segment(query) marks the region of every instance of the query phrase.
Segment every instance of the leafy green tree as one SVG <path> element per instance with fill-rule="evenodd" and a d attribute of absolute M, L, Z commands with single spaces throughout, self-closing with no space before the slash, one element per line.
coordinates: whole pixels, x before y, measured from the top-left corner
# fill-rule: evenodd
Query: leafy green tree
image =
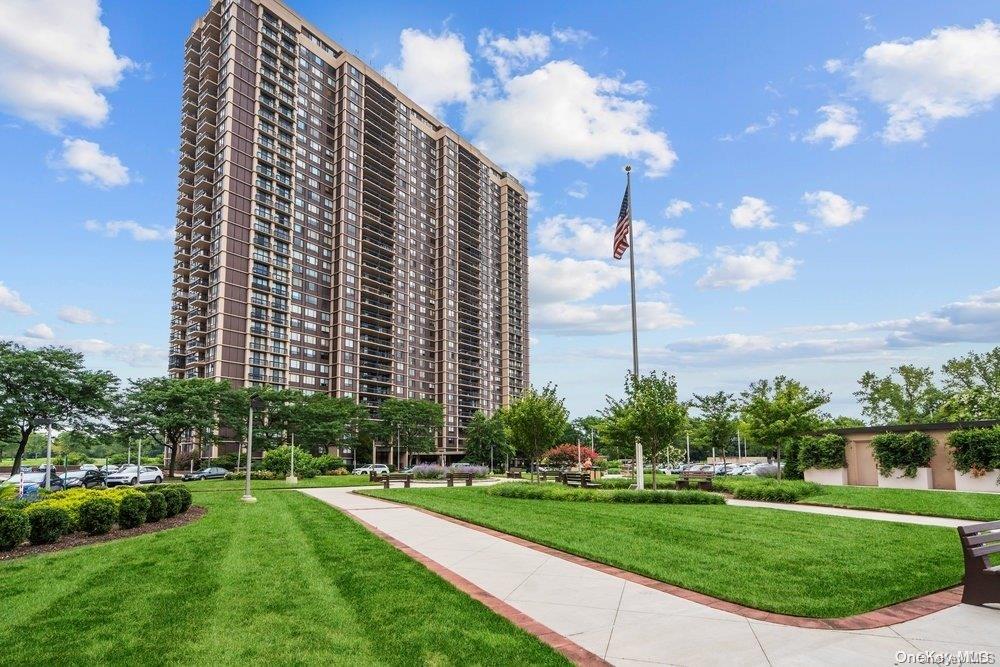
<path fill-rule="evenodd" d="M 568 414 L 563 401 L 557 395 L 555 385 L 547 384 L 539 391 L 530 386 L 501 413 L 508 441 L 529 461 L 533 469 L 541 454 L 554 446 L 565 430 Z"/>
<path fill-rule="evenodd" d="M 653 462 L 652 489 L 657 489 L 656 464 L 661 458 L 665 448 L 674 444 L 687 422 L 687 404 L 678 401 L 676 378 L 670 374 L 654 372 L 636 377 L 630 373 L 626 379 L 624 399 L 607 398 L 608 405 L 604 413 L 606 431 L 611 439 L 618 442 L 635 442 L 636 438 L 642 443 L 644 454 Z M 637 469 L 637 475 L 643 472 Z"/>
<path fill-rule="evenodd" d="M 605 451 L 605 444 L 602 437 L 601 428 L 603 420 L 599 415 L 590 415 L 573 420 L 574 427 L 581 435 L 581 442 L 588 445 L 593 444 L 593 448 L 607 458 L 609 457 L 609 452 Z"/>
<path fill-rule="evenodd" d="M 304 447 L 316 454 L 325 453 L 327 445 L 341 445 L 346 444 L 354 448 L 357 444 L 353 437 L 355 430 L 352 425 L 367 418 L 368 410 L 349 398 L 330 396 L 326 394 L 312 394 L 305 396 L 297 416 L 290 426 L 296 436 L 296 444 Z"/>
<path fill-rule="evenodd" d="M 965 421 L 995 419 L 1000 419 L 1000 346 L 982 354 L 971 352 L 964 356 L 951 359 L 942 366 L 943 386 L 947 396 L 941 408 L 942 417 L 949 421 Z"/>
<path fill-rule="evenodd" d="M 444 425 L 443 407 L 438 403 L 426 400 L 389 398 L 379 406 L 380 428 L 381 440 L 388 445 L 396 443 L 405 451 L 408 459 L 410 453 L 431 452 L 435 450 L 435 439 Z"/>
<path fill-rule="evenodd" d="M 465 428 L 465 460 L 470 462 L 488 464 L 514 455 L 514 450 L 507 440 L 501 415 L 499 412 L 487 417 L 482 411 L 476 411 L 470 421 Z"/>
<path fill-rule="evenodd" d="M 854 393 L 862 408 L 862 412 L 873 425 L 921 423 L 934 420 L 945 398 L 945 393 L 934 384 L 934 374 L 931 369 L 906 364 L 892 368 L 888 376 L 879 376 L 870 371 L 865 372 L 859 380 L 860 389 Z"/>
<path fill-rule="evenodd" d="M 860 427 L 865 425 L 863 420 L 853 417 L 843 415 L 834 417 L 828 415 L 821 418 L 821 428 L 845 428 Z"/>
<path fill-rule="evenodd" d="M 749 438 L 758 446 L 777 454 L 779 480 L 782 476 L 781 461 L 783 448 L 793 449 L 800 438 L 818 428 L 822 422 L 817 410 L 831 400 L 829 394 L 821 390 L 813 391 L 798 381 L 782 376 L 777 376 L 772 383 L 765 379 L 751 383 L 750 387 L 741 394 L 741 423 Z M 787 464 L 789 476 L 796 476 L 795 452 L 789 451 Z"/>
<path fill-rule="evenodd" d="M 732 447 L 732 443 L 736 436 L 738 424 L 737 415 L 739 406 L 733 394 L 720 391 L 714 394 L 702 395 L 695 394 L 691 403 L 701 414 L 695 432 L 697 438 L 709 447 L 721 452 L 725 458 L 726 451 Z"/>
<path fill-rule="evenodd" d="M 35 421 L 43 417 L 53 421 L 53 429 L 80 428 L 100 422 L 112 408 L 118 380 L 111 372 L 87 370 L 84 366 L 83 355 L 67 348 L 52 346 L 31 350 L 12 342 L 0 341 L 0 425 L 0 430 L 13 438 L 16 444 L 11 472 L 19 469 L 29 438 L 35 430 Z"/>

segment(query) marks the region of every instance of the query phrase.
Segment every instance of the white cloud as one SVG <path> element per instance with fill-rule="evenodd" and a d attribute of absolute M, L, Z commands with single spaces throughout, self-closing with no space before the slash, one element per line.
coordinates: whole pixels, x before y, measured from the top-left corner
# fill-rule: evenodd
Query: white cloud
<path fill-rule="evenodd" d="M 651 104 L 635 97 L 643 87 L 614 78 L 592 75 L 572 61 L 551 61 L 530 72 L 513 77 L 503 83 L 497 94 L 479 96 L 469 103 L 465 123 L 478 145 L 501 165 L 523 178 L 530 179 L 537 166 L 565 160 L 574 160 L 589 164 L 611 156 L 618 156 L 642 159 L 646 176 L 655 177 L 666 175 L 677 159 L 665 133 L 650 128 Z"/>
<path fill-rule="evenodd" d="M 103 92 L 116 87 L 125 71 L 133 65 L 129 59 L 116 54 L 111 46 L 109 29 L 100 21 L 100 7 L 97 0 L 6 0 L 0 4 L 0 102 L 10 112 L 50 131 L 58 131 L 65 121 L 77 121 L 91 127 L 101 125 L 108 117 L 110 106 Z"/>
<path fill-rule="evenodd" d="M 610 258 L 612 254 L 613 226 L 595 218 L 572 217 L 561 214 L 544 219 L 535 232 L 538 245 L 544 250 L 566 255 L 598 259 Z M 673 268 L 699 256 L 698 246 L 681 241 L 685 233 L 682 229 L 667 227 L 656 228 L 641 220 L 635 220 L 633 229 L 640 266 L 652 265 L 661 268 Z"/>
<path fill-rule="evenodd" d="M 67 347 L 88 357 L 94 357 L 121 362 L 132 369 L 139 368 L 150 368 L 165 369 L 167 358 L 167 348 L 163 346 L 156 346 L 145 343 L 130 343 L 118 344 L 100 339 L 70 339 L 44 338 L 26 333 L 22 336 L 9 337 L 23 345 L 30 347 L 36 347 L 43 344 Z"/>
<path fill-rule="evenodd" d="M 868 206 L 856 205 L 841 195 L 825 190 L 808 192 L 803 195 L 803 201 L 814 206 L 808 211 L 826 227 L 842 227 L 861 220 L 868 210 Z"/>
<path fill-rule="evenodd" d="M 77 176 L 82 182 L 104 188 L 127 185 L 131 180 L 128 168 L 124 166 L 117 156 L 104 153 L 97 143 L 81 139 L 63 139 L 63 151 L 58 161 L 54 163 L 56 167 L 75 171 Z"/>
<path fill-rule="evenodd" d="M 835 73 L 840 71 L 843 69 L 844 65 L 843 61 L 839 59 L 827 59 L 824 63 L 823 68 L 829 73 Z"/>
<path fill-rule="evenodd" d="M 752 228 L 767 229 L 777 226 L 773 218 L 773 207 L 763 199 L 751 196 L 743 196 L 739 205 L 732 209 L 730 219 L 732 226 L 739 229 L 748 229 Z"/>
<path fill-rule="evenodd" d="M 472 74 L 472 60 L 460 35 L 446 31 L 437 36 L 414 29 L 403 29 L 400 36 L 401 60 L 400 65 L 391 65 L 385 68 L 385 75 L 405 93 L 434 114 L 439 114 L 444 105 L 457 102 L 465 102 L 471 99 L 474 89 Z"/>
<path fill-rule="evenodd" d="M 50 341 L 54 339 L 55 335 L 52 329 L 47 325 L 43 323 L 39 323 L 30 327 L 24 332 L 24 336 L 35 339 Z"/>
<path fill-rule="evenodd" d="M 974 28 L 950 27 L 934 29 L 929 36 L 914 41 L 904 40 L 880 43 L 867 49 L 860 60 L 853 65 L 850 74 L 861 91 L 875 102 L 884 106 L 889 116 L 882 137 L 888 142 L 920 141 L 940 120 L 964 117 L 989 109 L 1000 94 L 1000 25 L 985 19 Z"/>
<path fill-rule="evenodd" d="M 758 133 L 764 130 L 772 128 L 776 126 L 780 120 L 780 115 L 776 112 L 772 112 L 767 115 L 764 121 L 752 123 L 746 127 L 738 135 L 726 134 L 718 139 L 725 142 L 736 141 L 746 136 L 750 136 Z"/>
<path fill-rule="evenodd" d="M 597 335 L 623 333 L 631 330 L 631 310 L 628 304 L 601 305 L 569 303 L 554 303 L 534 307 L 532 311 L 532 329 L 566 335 Z M 691 323 L 672 308 L 670 304 L 662 302 L 637 302 L 637 326 L 640 331 L 652 331 L 685 326 Z"/>
<path fill-rule="evenodd" d="M 554 28 L 552 31 L 552 37 L 557 41 L 564 44 L 570 44 L 581 45 L 586 43 L 594 38 L 592 34 L 585 30 L 568 27 L 566 28 Z"/>
<path fill-rule="evenodd" d="M 817 143 L 827 140 L 831 140 L 831 149 L 835 150 L 852 144 L 859 134 L 860 126 L 858 122 L 856 109 L 850 105 L 842 104 L 830 104 L 819 107 L 818 112 L 823 114 L 827 117 L 810 131 L 804 138 L 811 143 Z"/>
<path fill-rule="evenodd" d="M 628 265 L 623 263 L 616 264 L 592 259 L 582 260 L 565 257 L 557 259 L 544 254 L 529 256 L 530 286 L 531 305 L 583 301 L 603 291 L 609 290 L 629 281 L 629 272 Z M 637 284 L 644 287 L 654 286 L 662 281 L 657 272 L 641 269 L 637 269 Z"/>
<path fill-rule="evenodd" d="M 790 279 L 794 277 L 798 261 L 791 258 L 782 257 L 778 244 L 773 242 L 762 242 L 745 248 L 741 253 L 726 247 L 718 247 L 715 253 L 718 263 L 710 267 L 704 276 L 697 281 L 697 285 L 702 288 L 734 288 L 739 291 L 745 291 L 761 285 Z"/>
<path fill-rule="evenodd" d="M 521 70 L 533 63 L 546 58 L 550 54 L 551 43 L 550 36 L 535 32 L 524 35 L 520 34 L 512 38 L 501 35 L 494 35 L 489 29 L 483 29 L 478 36 L 479 53 L 490 63 L 498 77 L 502 80 L 508 80 L 512 72 Z"/>
<path fill-rule="evenodd" d="M 100 317 L 90 310 L 74 306 L 64 306 L 58 310 L 58 318 L 63 321 L 73 324 L 89 325 L 92 324 L 105 324 L 110 323 L 110 321 Z"/>
<path fill-rule="evenodd" d="M 102 223 L 94 220 L 88 220 L 83 225 L 89 231 L 102 234 L 107 237 L 116 237 L 123 232 L 131 235 L 134 240 L 143 242 L 148 241 L 161 241 L 173 239 L 173 233 L 170 229 L 163 227 L 148 227 L 130 220 L 122 221 L 110 221 Z"/>
<path fill-rule="evenodd" d="M 0 280 L 0 310 L 11 312 L 20 315 L 28 315 L 33 313 L 33 309 L 25 302 L 22 299 L 19 293 L 9 288 Z"/>
<path fill-rule="evenodd" d="M 804 234 L 809 232 L 811 228 L 808 224 L 801 222 L 794 222 L 793 227 L 794 231 L 799 234 Z"/>
<path fill-rule="evenodd" d="M 691 203 L 684 200 L 673 198 L 668 204 L 664 210 L 663 214 L 668 218 L 676 218 L 680 217 L 686 213 L 692 211 L 693 207 Z"/>
<path fill-rule="evenodd" d="M 587 197 L 588 193 L 588 183 L 577 179 L 571 186 L 567 188 L 566 193 L 569 196 L 578 199 L 583 199 Z"/>

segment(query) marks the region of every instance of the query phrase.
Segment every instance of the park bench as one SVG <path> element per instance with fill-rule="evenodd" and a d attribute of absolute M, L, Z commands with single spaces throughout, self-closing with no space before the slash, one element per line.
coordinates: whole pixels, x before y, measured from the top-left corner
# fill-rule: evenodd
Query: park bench
<path fill-rule="evenodd" d="M 509 468 L 506 473 L 506 477 L 512 479 L 522 479 L 522 473 L 524 472 L 522 468 Z"/>
<path fill-rule="evenodd" d="M 465 480 L 465 486 L 472 486 L 474 475 L 472 472 L 459 472 L 451 471 L 446 474 L 447 487 L 453 487 L 455 480 Z"/>
<path fill-rule="evenodd" d="M 592 480 L 589 473 L 571 472 L 564 472 L 562 475 L 562 482 L 568 486 L 573 486 L 581 488 L 600 488 L 600 484 Z"/>
<path fill-rule="evenodd" d="M 964 588 L 962 603 L 981 605 L 1000 602 L 1000 564 L 991 565 L 990 555 L 1000 554 L 1000 520 L 987 523 L 973 524 L 957 527 L 964 552 L 965 569 Z"/>
<path fill-rule="evenodd" d="M 684 471 L 680 473 L 680 478 L 675 483 L 676 489 L 690 489 L 693 484 L 702 490 L 711 490 L 714 473 L 710 471 Z"/>
<path fill-rule="evenodd" d="M 558 482 L 562 480 L 562 471 L 547 470 L 545 471 L 540 471 L 537 473 L 540 481 L 547 481 L 551 479 Z"/>
<path fill-rule="evenodd" d="M 388 474 L 383 474 L 378 478 L 383 484 L 384 489 L 390 489 L 390 483 L 396 481 L 401 481 L 403 484 L 403 488 L 410 488 L 411 482 L 413 475 L 409 473 L 392 473 Z"/>

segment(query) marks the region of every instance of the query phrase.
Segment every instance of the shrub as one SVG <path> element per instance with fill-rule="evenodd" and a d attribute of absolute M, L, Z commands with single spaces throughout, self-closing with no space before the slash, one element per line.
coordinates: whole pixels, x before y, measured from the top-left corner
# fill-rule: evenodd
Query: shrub
<path fill-rule="evenodd" d="M 948 443 L 952 453 L 956 471 L 970 474 L 974 477 L 981 477 L 991 470 L 1000 468 L 1000 425 L 992 428 L 966 429 L 953 431 L 949 436 Z"/>
<path fill-rule="evenodd" d="M 415 479 L 443 479 L 446 471 L 445 467 L 438 464 L 418 464 L 412 467 L 412 472 Z"/>
<path fill-rule="evenodd" d="M 318 471 L 324 474 L 338 474 L 334 471 L 346 467 L 345 461 L 342 458 L 327 454 L 314 457 L 315 465 Z"/>
<path fill-rule="evenodd" d="M 622 470 L 618 467 L 608 467 L 607 472 L 609 474 L 620 474 Z"/>
<path fill-rule="evenodd" d="M 138 495 L 130 495 L 122 499 L 118 512 L 118 522 L 120 527 L 124 529 L 129 529 L 137 527 L 146 522 L 149 510 L 151 505 L 150 494 L 140 494 Z"/>
<path fill-rule="evenodd" d="M 160 492 L 163 497 L 165 502 L 166 512 L 165 516 L 169 518 L 174 516 L 180 512 L 183 501 L 175 485 L 165 485 L 160 487 Z"/>
<path fill-rule="evenodd" d="M 600 502 L 642 504 L 725 504 L 722 495 L 698 491 L 664 491 L 617 489 L 582 489 L 553 484 L 505 483 L 488 488 L 486 494 L 500 497 L 522 499 L 582 502 Z"/>
<path fill-rule="evenodd" d="M 579 446 L 575 444 L 561 444 L 544 452 L 541 457 L 541 461 L 547 464 L 567 466 L 576 466 L 579 460 L 585 464 L 589 463 L 593 467 L 602 457 L 594 450 L 585 446 Z"/>
<path fill-rule="evenodd" d="M 261 470 L 251 469 L 251 480 L 273 480 L 277 478 L 274 472 L 267 470 Z M 228 473 L 224 476 L 226 480 L 240 480 L 245 479 L 245 472 L 233 473 Z"/>
<path fill-rule="evenodd" d="M 0 509 L 0 551 L 7 551 L 16 547 L 28 539 L 31 528 L 30 521 L 23 510 L 6 507 Z"/>
<path fill-rule="evenodd" d="M 117 521 L 117 510 L 114 501 L 108 497 L 92 496 L 84 501 L 79 508 L 78 528 L 91 535 L 100 535 L 109 532 Z"/>
<path fill-rule="evenodd" d="M 902 469 L 905 477 L 916 477 L 917 468 L 929 466 L 930 461 L 934 454 L 936 444 L 934 439 L 926 433 L 917 431 L 904 434 L 900 433 L 885 433 L 874 436 L 871 442 L 874 457 L 880 474 L 884 477 L 890 477 L 894 469 Z"/>
<path fill-rule="evenodd" d="M 713 482 L 714 488 L 731 492 L 736 499 L 792 503 L 819 492 L 822 488 L 819 484 L 797 480 L 778 480 L 774 479 L 748 480 L 732 480 L 716 478 Z"/>
<path fill-rule="evenodd" d="M 846 459 L 845 455 L 846 439 L 843 435 L 835 434 L 826 434 L 818 436 L 811 436 L 803 438 L 799 444 L 798 459 L 799 468 L 803 471 L 810 468 L 823 469 L 836 469 L 846 467 Z"/>
<path fill-rule="evenodd" d="M 259 465 L 259 470 L 272 472 L 276 478 L 283 478 L 289 474 L 291 467 L 291 457 L 292 447 L 284 445 L 279 447 L 266 451 Z M 302 478 L 311 478 L 316 476 L 319 471 L 314 457 L 305 450 L 299 447 L 295 447 L 295 475 Z"/>
<path fill-rule="evenodd" d="M 70 531 L 71 521 L 69 512 L 62 507 L 36 503 L 26 511 L 30 524 L 29 541 L 34 545 L 55 543 L 59 538 Z"/>
<path fill-rule="evenodd" d="M 179 514 L 180 513 L 186 512 L 191 506 L 193 499 L 191 492 L 188 488 L 182 485 L 171 485 L 180 495 L 181 502 Z"/>
<path fill-rule="evenodd" d="M 331 474 L 335 476 L 347 475 L 349 472 L 346 467 L 340 467 L 333 470 Z"/>
<path fill-rule="evenodd" d="M 210 459 L 210 465 L 215 466 L 222 467 L 233 471 L 237 466 L 238 457 L 236 453 L 227 453 Z"/>
<path fill-rule="evenodd" d="M 479 478 L 484 478 L 489 476 L 490 470 L 488 466 L 478 465 L 462 465 L 452 464 L 446 471 L 455 472 L 473 473 L 474 477 Z"/>
<path fill-rule="evenodd" d="M 145 495 L 149 502 L 149 507 L 146 516 L 146 522 L 150 523 L 154 523 L 159 521 L 166 517 L 167 509 L 165 495 L 159 491 L 151 491 Z"/>

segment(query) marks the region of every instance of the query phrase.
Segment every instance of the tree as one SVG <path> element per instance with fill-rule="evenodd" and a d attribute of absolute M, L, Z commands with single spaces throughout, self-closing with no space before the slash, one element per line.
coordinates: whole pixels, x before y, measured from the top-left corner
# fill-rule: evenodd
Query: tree
<path fill-rule="evenodd" d="M 531 464 L 532 469 L 536 469 L 536 463 L 541 454 L 555 445 L 557 440 L 565 430 L 568 413 L 562 399 L 558 398 L 555 385 L 547 384 L 539 391 L 530 386 L 501 413 L 508 440 Z"/>
<path fill-rule="evenodd" d="M 858 418 L 842 415 L 834 417 L 828 415 L 821 418 L 821 426 L 824 428 L 829 428 L 833 429 L 859 427 L 864 426 L 864 421 Z"/>
<path fill-rule="evenodd" d="M 542 461 L 547 464 L 554 464 L 562 466 L 574 466 L 580 463 L 586 468 L 590 468 L 600 460 L 604 458 L 590 447 L 573 443 L 565 443 L 556 446 L 544 452 L 541 457 Z"/>
<path fill-rule="evenodd" d="M 381 420 L 380 434 L 382 441 L 391 446 L 395 441 L 406 453 L 408 460 L 410 452 L 427 452 L 435 450 L 435 439 L 444 424 L 443 408 L 439 403 L 425 400 L 388 398 L 379 407 L 379 416 Z"/>
<path fill-rule="evenodd" d="M 608 406 L 604 413 L 607 434 L 616 442 L 633 442 L 640 441 L 646 454 L 653 464 L 652 489 L 657 490 L 656 463 L 660 458 L 666 446 L 672 446 L 687 422 L 687 405 L 677 400 L 677 384 L 674 376 L 655 372 L 637 377 L 630 373 L 627 377 L 625 387 L 625 398 L 620 400 L 607 397 Z M 637 476 L 644 472 L 637 466 Z"/>
<path fill-rule="evenodd" d="M 67 348 L 52 346 L 31 350 L 12 342 L 0 341 L 0 434 L 13 437 L 16 446 L 11 473 L 15 473 L 20 467 L 24 452 L 38 419 L 42 418 L 51 419 L 53 429 L 80 428 L 96 423 L 105 418 L 112 406 L 119 379 L 109 372 L 84 369 L 83 355 Z"/>
<path fill-rule="evenodd" d="M 296 419 L 290 426 L 296 437 L 296 444 L 307 448 L 314 454 L 324 454 L 326 446 L 335 444 L 340 445 L 350 438 L 352 447 L 357 446 L 352 437 L 354 430 L 351 425 L 368 417 L 367 409 L 349 398 L 335 397 L 324 394 L 311 394 L 304 397 Z"/>
<path fill-rule="evenodd" d="M 817 429 L 821 423 L 818 409 L 830 401 L 830 395 L 823 391 L 813 391 L 798 381 L 782 376 L 777 376 L 772 383 L 765 379 L 754 382 L 741 395 L 741 422 L 751 440 L 760 446 L 776 452 L 778 463 L 778 478 L 782 477 L 781 466 L 782 448 L 794 448 L 799 438 Z M 793 452 L 789 452 L 790 457 L 788 463 L 790 472 L 794 470 Z"/>
<path fill-rule="evenodd" d="M 992 419 L 1000 419 L 1000 347 L 996 347 L 988 352 L 982 354 L 971 352 L 964 356 L 951 359 L 942 366 L 943 384 L 947 397 L 941 407 L 942 416 L 949 421 L 966 421 Z"/>
<path fill-rule="evenodd" d="M 603 454 L 608 458 L 611 453 L 618 453 L 604 451 L 608 448 L 604 441 L 601 430 L 603 419 L 598 415 L 589 415 L 573 421 L 575 428 L 581 435 L 581 441 L 585 444 L 592 445 L 595 450 Z"/>
<path fill-rule="evenodd" d="M 465 428 L 465 460 L 473 463 L 492 464 L 496 460 L 514 455 L 514 450 L 507 440 L 501 415 L 499 412 L 487 417 L 482 411 L 476 411 Z"/>
<path fill-rule="evenodd" d="M 701 417 L 695 429 L 696 436 L 709 447 L 716 449 L 722 452 L 724 459 L 726 451 L 736 436 L 738 424 L 736 416 L 739 407 L 733 395 L 720 391 L 714 394 L 704 395 L 694 395 L 691 405 L 700 411 Z"/>
<path fill-rule="evenodd" d="M 119 423 L 134 436 L 147 437 L 160 444 L 169 454 L 169 475 L 174 476 L 178 448 L 183 441 L 196 435 L 201 436 L 213 432 L 218 422 L 218 414 L 223 410 L 223 406 L 235 403 L 231 387 L 226 383 L 204 378 L 179 379 L 160 377 L 130 381 L 131 385 L 124 398 Z"/>
<path fill-rule="evenodd" d="M 892 368 L 889 375 L 881 377 L 871 371 L 865 372 L 859 380 L 860 389 L 853 394 L 859 400 L 863 413 L 872 425 L 904 424 L 928 422 L 935 418 L 946 396 L 933 382 L 934 372 L 930 369 L 906 364 Z"/>

